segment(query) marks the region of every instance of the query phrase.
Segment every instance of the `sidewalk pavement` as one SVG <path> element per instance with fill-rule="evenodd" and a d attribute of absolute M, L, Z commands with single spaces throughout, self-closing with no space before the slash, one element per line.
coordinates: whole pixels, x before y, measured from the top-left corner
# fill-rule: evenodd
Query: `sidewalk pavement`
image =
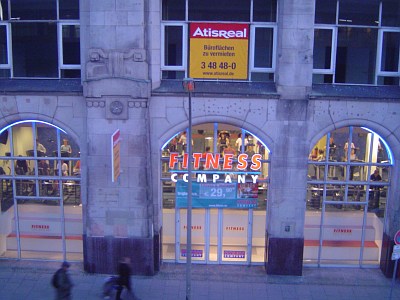
<path fill-rule="evenodd" d="M 285 276 L 267 275 L 263 266 L 215 265 L 201 265 L 193 264 L 191 276 L 192 300 L 246 300 L 271 299 L 276 300 L 285 299 L 336 300 L 349 299 L 353 300 L 370 299 L 388 299 L 391 292 L 392 280 L 384 276 L 379 269 L 339 268 L 323 268 L 303 267 L 303 276 Z M 52 275 L 61 263 L 51 262 L 0 260 L 0 300 L 39 300 L 54 299 L 55 292 L 50 283 Z M 132 276 L 133 287 L 136 294 L 142 300 L 158 299 L 167 300 L 184 300 L 186 296 L 186 264 L 170 264 L 164 263 L 160 271 L 154 276 Z M 103 274 L 89 274 L 84 272 L 82 263 L 71 263 L 70 273 L 75 285 L 73 289 L 73 300 L 80 300 L 102 299 L 102 284 L 109 275 Z M 397 278 L 393 289 L 391 299 L 400 299 L 400 283 Z"/>

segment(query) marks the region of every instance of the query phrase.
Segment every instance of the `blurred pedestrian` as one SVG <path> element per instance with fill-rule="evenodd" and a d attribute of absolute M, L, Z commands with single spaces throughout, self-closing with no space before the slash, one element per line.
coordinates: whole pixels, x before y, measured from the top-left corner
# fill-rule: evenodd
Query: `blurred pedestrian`
<path fill-rule="evenodd" d="M 72 298 L 71 292 L 73 285 L 70 276 L 68 272 L 70 265 L 67 261 L 64 261 L 61 266 L 61 268 L 57 270 L 55 274 L 53 276 L 52 283 L 53 285 L 56 289 L 56 300 L 71 300 Z"/>
<path fill-rule="evenodd" d="M 128 257 L 124 257 L 121 261 L 118 266 L 118 274 L 119 276 L 117 281 L 118 283 L 117 293 L 116 296 L 116 300 L 120 300 L 121 298 L 121 294 L 124 288 L 126 288 L 128 293 L 131 297 L 133 299 L 135 298 L 131 287 L 131 275 L 130 258 Z"/>

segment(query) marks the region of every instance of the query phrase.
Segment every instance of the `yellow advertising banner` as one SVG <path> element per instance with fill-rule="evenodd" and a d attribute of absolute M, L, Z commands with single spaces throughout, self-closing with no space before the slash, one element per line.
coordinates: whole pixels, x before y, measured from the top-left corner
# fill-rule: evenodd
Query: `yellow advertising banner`
<path fill-rule="evenodd" d="M 220 79 L 247 80 L 248 76 L 248 58 L 249 24 L 244 24 L 206 23 L 190 23 L 190 40 L 189 77 L 199 79 Z"/>

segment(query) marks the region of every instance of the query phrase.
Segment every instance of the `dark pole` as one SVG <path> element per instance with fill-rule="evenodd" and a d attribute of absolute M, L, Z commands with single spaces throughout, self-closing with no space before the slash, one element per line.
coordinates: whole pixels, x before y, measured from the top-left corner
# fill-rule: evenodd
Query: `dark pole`
<path fill-rule="evenodd" d="M 188 143 L 187 141 L 188 149 L 188 183 L 187 220 L 187 235 L 186 258 L 186 300 L 191 300 L 191 269 L 192 247 L 192 234 L 191 230 L 192 224 L 192 113 L 191 92 L 194 91 L 194 83 L 193 79 L 189 78 L 185 78 L 183 81 L 184 90 L 188 92 L 188 109 L 189 113 L 188 118 L 189 127 L 188 131 Z"/>

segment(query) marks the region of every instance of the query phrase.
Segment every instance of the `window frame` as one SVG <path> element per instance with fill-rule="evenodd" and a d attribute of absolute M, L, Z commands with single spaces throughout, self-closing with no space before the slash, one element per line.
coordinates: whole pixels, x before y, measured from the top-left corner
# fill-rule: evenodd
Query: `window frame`
<path fill-rule="evenodd" d="M 161 47 L 160 56 L 161 68 L 160 72 L 161 78 L 164 71 L 169 71 L 184 72 L 186 78 L 189 72 L 188 68 L 189 52 L 189 40 L 188 31 L 189 25 L 193 22 L 224 23 L 239 23 L 248 24 L 250 29 L 249 45 L 248 50 L 248 75 L 246 80 L 236 80 L 234 81 L 252 82 L 252 73 L 272 74 L 275 82 L 277 47 L 278 36 L 277 35 L 279 3 L 276 3 L 276 22 L 265 22 L 253 21 L 253 0 L 249 1 L 250 9 L 249 21 L 244 22 L 242 21 L 221 21 L 221 22 L 202 20 L 188 20 L 188 9 L 189 1 L 185 0 L 185 16 L 184 20 L 163 20 L 160 15 L 161 23 Z M 255 56 L 254 51 L 254 38 L 255 28 L 273 28 L 273 34 L 272 59 L 272 68 L 260 68 L 254 67 L 254 60 Z M 183 26 L 182 37 L 182 66 L 171 66 L 165 65 L 165 26 Z M 233 81 L 230 79 L 198 79 L 204 81 Z"/>
<path fill-rule="evenodd" d="M 338 28 L 334 26 L 326 26 L 318 25 L 314 27 L 314 31 L 315 33 L 315 29 L 327 30 L 331 30 L 332 32 L 331 49 L 330 68 L 328 69 L 314 69 L 313 67 L 313 74 L 317 74 L 330 75 L 334 76 L 336 64 L 336 58 L 337 38 Z"/>
<path fill-rule="evenodd" d="M 184 71 L 186 77 L 187 71 L 188 46 L 188 37 L 187 39 L 188 31 L 188 23 L 181 21 L 183 22 L 162 22 L 161 25 L 161 71 Z M 173 66 L 165 64 L 165 27 L 182 27 L 182 65 L 177 65 Z"/>
<path fill-rule="evenodd" d="M 63 37 L 62 32 L 63 26 L 76 25 L 81 29 L 81 24 L 80 19 L 60 19 L 60 5 L 59 0 L 54 0 L 56 4 L 56 19 L 27 19 L 21 20 L 17 18 L 12 18 L 11 14 L 12 12 L 10 1 L 7 1 L 8 5 L 8 12 L 9 18 L 4 20 L 0 21 L 0 26 L 6 26 L 6 35 L 7 49 L 8 53 L 7 54 L 8 64 L 0 64 L 0 70 L 9 70 L 9 77 L 0 77 L 2 79 L 50 79 L 48 80 L 57 79 L 69 79 L 71 78 L 61 76 L 64 70 L 73 70 L 82 71 L 82 66 L 81 55 L 79 64 L 65 64 L 63 61 Z M 55 23 L 57 27 L 56 30 L 56 35 L 57 56 L 58 60 L 57 65 L 57 76 L 51 77 L 34 76 L 32 77 L 22 76 L 14 77 L 13 54 L 12 31 L 13 24 L 20 24 L 25 23 L 29 24 L 34 23 Z M 77 77 L 72 79 L 79 78 Z M 79 42 L 81 44 L 80 39 Z"/>
<path fill-rule="evenodd" d="M 381 71 L 383 46 L 383 36 L 385 32 L 400 32 L 400 27 L 394 27 L 382 26 L 382 0 L 380 1 L 379 8 L 379 20 L 377 26 L 365 25 L 348 25 L 339 23 L 339 9 L 341 0 L 337 0 L 336 9 L 336 24 L 326 24 L 314 23 L 314 29 L 332 30 L 332 41 L 331 45 L 332 49 L 331 54 L 331 65 L 330 69 L 313 69 L 312 74 L 315 75 L 332 75 L 332 84 L 351 85 L 378 85 L 378 81 L 379 77 L 397 77 L 399 80 L 399 87 L 400 85 L 400 49 L 399 52 L 398 72 Z M 359 84 L 347 82 L 341 83 L 336 82 L 336 74 L 337 56 L 338 34 L 339 28 L 364 28 L 377 29 L 376 52 L 376 57 L 373 83 L 367 83 Z M 314 45 L 312 50 L 315 51 Z"/>
<path fill-rule="evenodd" d="M 250 34 L 249 49 L 250 53 L 249 58 L 249 75 L 251 80 L 251 73 L 275 73 L 276 67 L 276 58 L 277 36 L 277 25 L 267 24 L 269 25 L 259 24 L 250 24 Z M 257 28 L 268 28 L 272 29 L 273 37 L 273 44 L 271 48 L 272 52 L 272 63 L 270 68 L 255 67 L 255 32 Z"/>
<path fill-rule="evenodd" d="M 82 65 L 78 64 L 65 64 L 63 60 L 63 55 L 64 51 L 63 46 L 63 27 L 66 26 L 79 26 L 79 31 L 80 29 L 80 24 L 79 22 L 61 21 L 63 22 L 59 22 L 57 30 L 58 36 L 57 40 L 58 46 L 58 57 L 59 55 L 58 64 L 59 64 L 58 68 L 59 74 L 59 78 L 62 78 L 61 75 L 62 70 L 80 70 Z"/>
<path fill-rule="evenodd" d="M 399 48 L 398 59 L 397 72 L 395 71 L 382 71 L 382 60 L 383 46 L 384 48 L 383 42 L 383 38 L 385 33 L 389 32 L 398 33 L 400 37 L 400 28 L 383 28 L 378 31 L 378 43 L 377 56 L 376 69 L 375 84 L 377 84 L 378 78 L 379 77 L 400 77 L 400 46 Z"/>
<path fill-rule="evenodd" d="M 5 22 L 0 22 L 0 26 L 4 26 L 6 30 L 6 34 L 7 52 L 7 64 L 0 64 L 0 69 L 2 69 L 9 70 L 11 75 L 12 69 L 12 63 L 11 44 L 11 39 L 10 24 Z"/>

